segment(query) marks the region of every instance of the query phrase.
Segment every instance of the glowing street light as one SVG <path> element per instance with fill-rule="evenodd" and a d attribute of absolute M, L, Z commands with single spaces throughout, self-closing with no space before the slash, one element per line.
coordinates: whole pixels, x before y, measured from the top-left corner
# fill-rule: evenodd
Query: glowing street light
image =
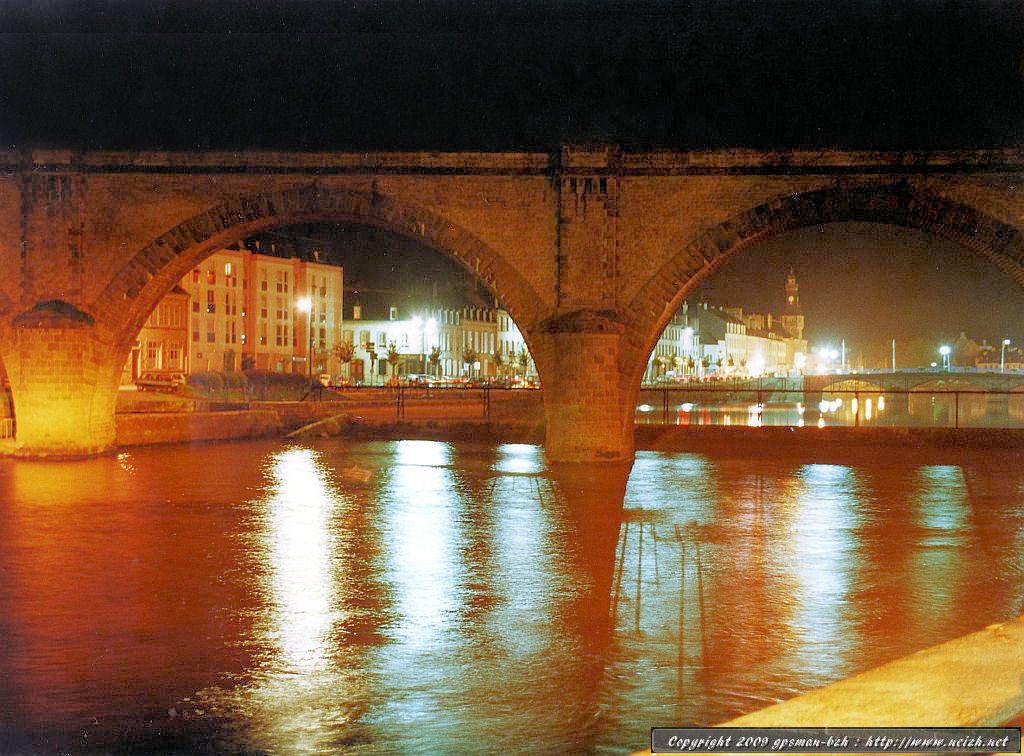
<path fill-rule="evenodd" d="M 939 347 L 939 352 L 943 359 L 943 368 L 948 371 L 950 370 L 950 361 L 951 347 L 947 345 L 943 345 Z"/>
<path fill-rule="evenodd" d="M 312 304 L 312 300 L 308 297 L 302 297 L 295 303 L 298 310 L 306 314 L 306 326 L 309 333 L 308 348 L 308 377 L 312 382 L 312 356 L 313 332 L 311 320 Z"/>
<path fill-rule="evenodd" d="M 827 373 L 832 370 L 834 362 L 839 356 L 839 352 L 830 346 L 816 347 L 813 351 L 818 355 L 819 369 L 822 373 Z"/>
<path fill-rule="evenodd" d="M 1000 369 L 1000 373 L 1004 372 L 1005 366 L 1005 353 L 1006 347 L 1011 344 L 1011 340 L 1007 338 L 1003 338 L 1001 346 Z"/>
<path fill-rule="evenodd" d="M 437 321 L 432 317 L 425 320 L 418 315 L 411 318 L 411 325 L 413 330 L 421 335 L 421 348 L 420 352 L 421 374 L 426 374 L 426 343 L 427 333 L 432 334 L 436 331 Z"/>

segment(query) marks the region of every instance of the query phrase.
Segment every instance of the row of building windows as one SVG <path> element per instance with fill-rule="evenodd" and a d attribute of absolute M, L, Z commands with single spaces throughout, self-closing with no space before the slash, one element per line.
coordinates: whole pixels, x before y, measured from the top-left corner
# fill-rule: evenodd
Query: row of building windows
<path fill-rule="evenodd" d="M 173 302 L 161 302 L 150 316 L 146 325 L 150 327 L 175 328 L 182 328 L 185 326 L 184 319 L 184 308 Z"/>

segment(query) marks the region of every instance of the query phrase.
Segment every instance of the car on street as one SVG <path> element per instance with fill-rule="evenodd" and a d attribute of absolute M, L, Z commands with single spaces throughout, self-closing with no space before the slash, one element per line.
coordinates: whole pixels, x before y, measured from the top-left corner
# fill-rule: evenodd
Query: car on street
<path fill-rule="evenodd" d="M 177 392 L 186 382 L 186 378 L 184 374 L 179 372 L 164 372 L 148 371 L 142 373 L 135 381 L 137 387 L 139 391 L 160 391 Z"/>

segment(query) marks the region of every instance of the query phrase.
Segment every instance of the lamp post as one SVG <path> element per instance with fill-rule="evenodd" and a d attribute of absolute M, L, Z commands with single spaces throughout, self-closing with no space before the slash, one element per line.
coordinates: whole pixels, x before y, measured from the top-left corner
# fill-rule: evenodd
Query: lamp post
<path fill-rule="evenodd" d="M 303 297 L 298 300 L 296 305 L 298 309 L 306 314 L 306 325 L 309 336 L 308 341 L 308 376 L 311 384 L 312 382 L 312 356 L 313 334 L 311 319 L 312 303 L 310 297 Z"/>
<path fill-rule="evenodd" d="M 423 322 L 422 318 L 417 315 L 412 317 L 411 324 L 413 331 L 421 334 L 421 348 L 419 356 L 420 367 L 423 368 L 425 364 L 424 351 L 424 333 L 422 328 Z M 425 369 L 422 369 L 418 372 L 421 374 L 425 373 Z"/>
<path fill-rule="evenodd" d="M 423 374 L 427 374 L 429 372 L 426 368 L 426 346 L 431 343 L 427 341 L 427 336 L 432 335 L 436 332 L 437 322 L 435 318 L 432 317 L 427 319 L 425 323 L 422 342 L 421 342 L 423 358 Z"/>
<path fill-rule="evenodd" d="M 1011 340 L 1005 337 L 1002 341 L 1001 346 L 1000 369 L 1000 373 L 1003 373 L 1005 369 L 1005 352 L 1006 348 L 1011 342 Z"/>
<path fill-rule="evenodd" d="M 943 367 L 948 373 L 950 369 L 950 361 L 951 347 L 947 345 L 942 345 L 939 349 L 940 354 L 943 359 Z"/>
<path fill-rule="evenodd" d="M 437 321 L 432 317 L 424 320 L 418 315 L 411 318 L 411 325 L 414 331 L 421 335 L 421 347 L 419 355 L 419 359 L 421 370 L 419 371 L 421 375 L 427 374 L 426 363 L 426 344 L 427 335 L 435 333 Z"/>

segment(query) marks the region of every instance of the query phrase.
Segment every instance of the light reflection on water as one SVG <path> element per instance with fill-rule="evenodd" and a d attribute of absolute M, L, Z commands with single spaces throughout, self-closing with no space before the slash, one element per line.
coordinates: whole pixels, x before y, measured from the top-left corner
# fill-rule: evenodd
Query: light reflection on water
<path fill-rule="evenodd" d="M 836 459 L 640 453 L 628 479 L 614 467 L 548 469 L 538 447 L 510 444 L 493 447 L 420 441 L 348 444 L 336 440 L 307 448 L 266 442 L 125 452 L 115 458 L 63 464 L 0 463 L 0 710 L 0 750 L 194 750 L 324 752 L 620 751 L 642 747 L 652 725 L 715 723 L 1024 611 L 1024 472 L 1008 454 L 917 460 L 861 452 Z"/>
<path fill-rule="evenodd" d="M 642 393 L 646 401 L 637 407 L 635 422 L 642 424 L 711 425 L 759 427 L 770 426 L 803 427 L 809 425 L 821 427 L 881 426 L 896 427 L 965 427 L 1024 428 L 1024 395 L 990 394 L 981 393 L 975 388 L 958 393 L 935 393 L 925 390 L 896 394 L 884 394 L 871 389 L 854 396 L 829 392 L 808 394 L 738 391 L 732 396 L 718 400 L 692 392 L 660 392 L 652 389 Z M 805 405 L 797 396 L 822 398 Z M 953 390 L 943 386 L 942 391 Z"/>

